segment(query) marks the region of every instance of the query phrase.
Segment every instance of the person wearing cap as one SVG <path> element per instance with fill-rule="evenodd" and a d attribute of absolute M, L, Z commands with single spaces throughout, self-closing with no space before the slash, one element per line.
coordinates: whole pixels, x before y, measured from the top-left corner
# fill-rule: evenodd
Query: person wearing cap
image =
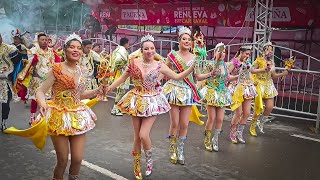
<path fill-rule="evenodd" d="M 3 131 L 7 128 L 7 121 L 9 117 L 10 109 L 10 102 L 13 98 L 13 100 L 18 100 L 18 98 L 12 86 L 13 78 L 14 65 L 19 63 L 20 59 L 21 60 L 18 56 L 18 50 L 15 46 L 3 43 L 2 40 L 2 36 L 0 33 L 0 86 L 0 102 L 2 106 L 1 127 L 0 127 L 2 132 Z"/>
<path fill-rule="evenodd" d="M 29 123 L 33 122 L 36 116 L 37 108 L 38 107 L 37 102 L 35 96 L 36 91 L 40 85 L 47 77 L 48 72 L 51 70 L 52 65 L 56 63 L 60 63 L 61 59 L 59 57 L 53 49 L 48 47 L 48 38 L 46 34 L 42 32 L 37 34 L 37 38 L 38 46 L 32 47 L 28 53 L 28 62 L 22 71 L 18 74 L 17 81 L 17 85 L 27 87 L 29 91 L 29 97 L 32 101 L 31 100 L 30 118 Z M 45 98 L 50 99 L 51 97 L 51 91 L 48 91 Z"/>
<path fill-rule="evenodd" d="M 243 131 L 245 127 L 247 121 L 250 115 L 251 105 L 252 99 L 257 96 L 257 92 L 251 77 L 251 73 L 252 67 L 249 60 L 251 53 L 252 46 L 248 45 L 242 45 L 234 57 L 229 64 L 229 68 L 230 74 L 234 76 L 239 76 L 236 80 L 229 82 L 228 88 L 232 96 L 233 103 L 230 106 L 231 110 L 235 112 L 231 121 L 229 137 L 232 143 L 245 143 L 243 136 Z"/>
<path fill-rule="evenodd" d="M 254 73 L 254 79 L 258 95 L 255 99 L 254 108 L 254 113 L 253 118 L 251 122 L 250 129 L 250 134 L 253 136 L 257 136 L 256 130 L 256 126 L 258 126 L 259 131 L 264 134 L 264 125 L 273 108 L 274 104 L 274 99 L 278 94 L 272 79 L 282 77 L 288 75 L 288 71 L 286 70 L 278 74 L 275 70 L 275 64 L 273 58 L 273 47 L 271 42 L 267 42 L 267 43 L 263 45 L 263 54 L 254 61 L 252 73 Z M 265 108 L 263 110 L 263 103 L 265 104 Z"/>

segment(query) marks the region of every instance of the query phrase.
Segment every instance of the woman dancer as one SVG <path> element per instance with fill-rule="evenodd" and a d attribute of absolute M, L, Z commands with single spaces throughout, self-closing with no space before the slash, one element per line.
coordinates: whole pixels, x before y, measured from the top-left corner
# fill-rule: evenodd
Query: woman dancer
<path fill-rule="evenodd" d="M 85 133 L 94 128 L 96 117 L 90 108 L 80 102 L 81 99 L 88 99 L 103 93 L 102 92 L 103 87 L 101 86 L 97 89 L 85 91 L 85 80 L 77 64 L 82 56 L 83 50 L 81 38 L 77 35 L 73 34 L 67 38 L 64 48 L 65 58 L 65 62 L 53 66 L 52 71 L 48 75 L 47 79 L 37 91 L 37 98 L 42 116 L 46 117 L 48 125 L 48 132 L 51 136 L 52 141 L 57 155 L 57 164 L 54 170 L 54 179 L 63 179 L 63 175 L 68 162 L 69 146 L 70 144 L 71 159 L 71 163 L 69 171 L 69 179 L 78 179 L 82 158 L 83 160 L 84 149 L 86 138 Z M 50 87 L 52 87 L 53 95 L 53 100 L 46 102 L 44 94 L 48 91 Z"/>
<path fill-rule="evenodd" d="M 288 75 L 288 71 L 286 70 L 281 73 L 275 73 L 275 64 L 272 58 L 273 54 L 273 49 L 272 44 L 273 43 L 269 42 L 263 45 L 263 53 L 262 57 L 258 57 L 253 64 L 253 69 L 252 73 L 256 73 L 254 79 L 257 89 L 258 95 L 255 99 L 255 105 L 253 118 L 251 122 L 250 131 L 251 136 L 257 136 L 255 127 L 258 126 L 260 132 L 264 134 L 264 125 L 273 108 L 274 104 L 274 97 L 278 95 L 278 93 L 274 85 L 272 78 L 277 78 L 282 77 Z M 265 103 L 265 108 L 263 112 L 263 107 L 262 103 Z"/>
<path fill-rule="evenodd" d="M 231 75 L 240 75 L 235 81 L 230 82 L 229 86 L 229 90 L 232 95 L 233 102 L 230 106 L 232 111 L 235 111 L 231 123 L 229 136 L 232 143 L 245 143 L 243 136 L 243 131 L 245 127 L 247 120 L 250 116 L 251 104 L 253 98 L 257 96 L 257 92 L 252 79 L 251 80 L 251 75 L 252 65 L 248 62 L 251 52 L 252 46 L 248 46 L 244 45 L 245 46 L 241 46 L 236 55 L 231 61 L 229 65 L 229 70 Z"/>
<path fill-rule="evenodd" d="M 219 151 L 218 142 L 218 138 L 220 134 L 224 117 L 225 107 L 230 105 L 232 101 L 230 93 L 226 86 L 226 83 L 236 77 L 230 78 L 228 72 L 227 65 L 224 61 L 225 55 L 225 45 L 222 43 L 218 43 L 215 48 L 214 55 L 214 61 L 209 61 L 205 68 L 206 73 L 207 77 L 206 84 L 200 91 L 203 96 L 202 103 L 207 105 L 207 109 L 208 117 L 205 128 L 205 136 L 204 143 L 206 151 Z M 214 134 L 212 140 L 211 138 L 212 130 L 214 124 Z M 198 81 L 203 79 L 198 77 Z"/>
<path fill-rule="evenodd" d="M 130 76 L 134 84 L 134 88 L 124 95 L 118 103 L 117 106 L 121 112 L 131 115 L 134 129 L 134 141 L 132 154 L 134 158 L 134 174 L 136 179 L 142 179 L 140 163 L 141 149 L 141 143 L 145 152 L 147 168 L 146 169 L 146 176 L 151 176 L 153 164 L 152 157 L 150 131 L 157 115 L 165 113 L 169 111 L 170 107 L 164 95 L 160 92 L 158 90 L 156 86 L 161 73 L 170 78 L 177 80 L 181 80 L 193 71 L 193 65 L 192 65 L 182 73 L 176 74 L 160 61 L 155 60 L 155 51 L 154 38 L 150 35 L 146 35 L 141 40 L 141 46 L 142 56 L 141 58 L 131 59 L 128 67 L 122 76 L 107 88 L 105 92 L 110 92 L 126 80 Z"/>
<path fill-rule="evenodd" d="M 44 129 L 48 130 L 43 135 L 42 141 L 45 141 L 46 133 L 49 133 L 56 152 L 57 159 L 57 163 L 54 169 L 53 180 L 62 180 L 68 161 L 69 147 L 70 145 L 71 163 L 69 170 L 69 180 L 78 179 L 81 164 L 83 157 L 86 138 L 86 132 L 94 128 L 96 117 L 92 110 L 84 104 L 79 101 L 82 99 L 87 99 L 98 95 L 102 95 L 103 91 L 103 87 L 102 86 L 97 89 L 85 91 L 85 80 L 77 64 L 82 56 L 83 48 L 81 38 L 75 34 L 71 34 L 66 40 L 64 46 L 65 61 L 59 64 L 54 64 L 51 71 L 48 73 L 47 78 L 40 86 L 36 94 L 37 100 L 40 107 L 40 114 L 32 124 L 33 127 L 25 131 L 31 132 L 33 128 L 38 128 L 38 130 Z M 52 86 L 53 100 L 49 101 L 46 101 L 45 94 Z M 43 148 L 44 143 L 33 139 L 38 148 Z M 12 131 L 10 127 L 7 132 L 13 134 L 19 134 Z M 19 136 L 23 136 L 20 132 Z M 24 137 L 28 137 L 28 135 L 24 135 Z"/>
<path fill-rule="evenodd" d="M 192 74 L 182 80 L 169 80 L 163 87 L 163 91 L 168 101 L 171 106 L 170 115 L 170 128 L 169 132 L 170 146 L 169 150 L 170 152 L 170 161 L 175 164 L 178 162 L 180 164 L 185 164 L 184 149 L 185 139 L 186 141 L 190 114 L 191 114 L 192 106 L 196 104 L 196 101 L 200 101 L 201 97 L 197 89 Z M 191 32 L 189 28 L 184 27 L 179 30 L 179 51 L 172 51 L 168 54 L 167 65 L 177 73 L 182 73 L 187 69 L 193 64 L 195 60 L 195 56 L 189 52 L 192 42 Z M 177 148 L 177 136 L 179 141 Z"/>

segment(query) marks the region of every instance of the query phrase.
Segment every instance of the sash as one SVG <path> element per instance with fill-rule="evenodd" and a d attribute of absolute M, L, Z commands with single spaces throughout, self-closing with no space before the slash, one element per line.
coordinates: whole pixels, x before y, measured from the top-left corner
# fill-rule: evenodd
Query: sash
<path fill-rule="evenodd" d="M 178 55 L 175 51 L 171 51 L 168 55 L 168 56 L 172 61 L 175 65 L 176 66 L 180 73 L 186 70 L 187 68 L 186 64 L 184 62 L 181 58 L 182 57 L 178 57 Z M 184 80 L 189 86 L 192 89 L 194 100 L 198 102 L 201 100 L 201 96 L 199 92 L 195 86 L 195 83 L 190 73 L 188 76 L 184 78 Z"/>

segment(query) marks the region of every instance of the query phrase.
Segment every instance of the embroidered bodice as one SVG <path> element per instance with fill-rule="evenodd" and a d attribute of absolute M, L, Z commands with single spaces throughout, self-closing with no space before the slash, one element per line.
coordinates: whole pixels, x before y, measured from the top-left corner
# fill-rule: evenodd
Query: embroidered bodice
<path fill-rule="evenodd" d="M 54 64 L 52 68 L 53 73 L 55 78 L 55 81 L 52 88 L 53 97 L 53 101 L 57 106 L 62 107 L 66 106 L 68 108 L 80 103 L 80 95 L 83 91 L 85 86 L 85 79 L 81 74 L 78 83 L 77 81 L 76 83 L 74 78 L 62 73 L 62 65 L 60 64 Z M 77 72 L 80 73 L 80 68 L 78 68 Z"/>
<path fill-rule="evenodd" d="M 177 61 L 181 63 L 179 64 L 183 64 L 186 66 L 184 67 L 182 66 L 184 70 L 185 70 L 191 66 L 192 66 L 195 61 L 195 57 L 191 60 L 185 64 L 183 60 L 176 52 L 172 51 L 172 52 L 177 60 Z M 179 70 L 173 61 L 171 59 L 169 66 L 171 70 L 178 74 L 181 72 Z M 170 79 L 169 81 L 179 85 L 188 87 L 188 86 L 184 80 L 177 81 L 177 80 Z M 192 73 L 187 77 L 193 82 L 194 82 L 194 80 L 193 73 Z"/>
<path fill-rule="evenodd" d="M 212 72 L 214 69 L 218 69 L 219 74 L 217 76 L 208 78 L 206 81 L 207 86 L 208 86 L 218 91 L 225 91 L 226 89 L 226 84 L 229 77 L 229 75 L 227 67 L 225 62 L 224 61 L 218 62 L 213 61 L 209 61 L 207 65 L 206 64 L 206 68 L 208 72 Z"/>
<path fill-rule="evenodd" d="M 153 69 L 152 69 L 144 75 L 143 75 L 141 70 L 138 66 L 134 64 L 134 61 L 131 61 L 129 66 L 128 67 L 127 71 L 130 75 L 132 81 L 134 85 L 134 91 L 135 91 L 140 94 L 156 94 L 159 92 L 156 90 L 156 86 L 158 78 L 160 74 L 160 70 L 162 62 L 158 62 L 157 67 Z"/>
<path fill-rule="evenodd" d="M 267 82 L 272 81 L 272 75 L 271 75 L 274 70 L 274 61 L 267 61 L 263 60 L 263 58 L 262 57 L 258 57 L 254 62 L 254 66 L 260 68 L 258 69 L 265 68 L 266 68 L 269 63 L 271 70 L 267 72 L 265 72 L 255 74 L 257 80 L 260 81 Z"/>

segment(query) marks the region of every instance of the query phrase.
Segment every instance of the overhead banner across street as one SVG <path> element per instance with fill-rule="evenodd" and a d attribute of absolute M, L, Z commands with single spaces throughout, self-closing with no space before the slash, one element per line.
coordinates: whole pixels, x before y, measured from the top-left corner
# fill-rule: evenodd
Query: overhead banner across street
<path fill-rule="evenodd" d="M 254 18 L 254 8 L 247 8 L 248 2 L 232 2 L 232 1 L 228 3 L 209 2 L 195 3 L 192 4 L 192 9 L 190 3 L 162 4 L 112 4 L 112 6 L 105 4 L 101 4 L 93 8 L 92 9 L 92 13 L 101 23 L 104 18 L 111 19 L 119 25 L 169 25 L 173 26 L 180 25 L 218 26 L 237 27 L 242 26 L 245 19 L 252 22 L 250 26 L 253 26 Z M 313 7 L 311 4 L 294 1 L 290 4 L 282 2 L 275 3 L 273 9 L 273 27 L 300 27 L 313 26 L 320 27 L 320 22 L 319 18 L 320 16 L 319 9 Z"/>

